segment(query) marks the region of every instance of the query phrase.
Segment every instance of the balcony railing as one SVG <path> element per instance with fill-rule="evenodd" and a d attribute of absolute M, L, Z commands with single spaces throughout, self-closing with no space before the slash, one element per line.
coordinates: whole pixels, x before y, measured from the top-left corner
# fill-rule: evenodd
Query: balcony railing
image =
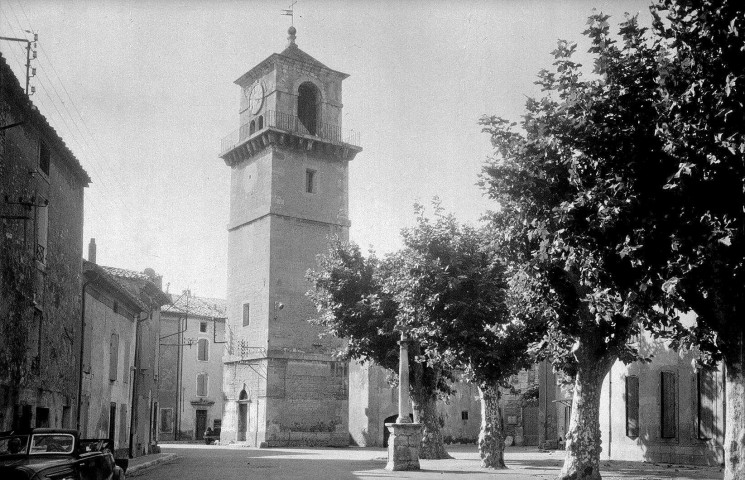
<path fill-rule="evenodd" d="M 316 123 L 315 132 L 311 132 L 308 127 L 296 116 L 276 111 L 267 111 L 261 116 L 255 118 L 249 123 L 245 124 L 224 138 L 221 143 L 221 156 L 255 134 L 269 127 L 291 133 L 312 136 L 338 144 L 343 143 L 359 146 L 359 132 L 352 130 L 343 130 L 338 126 L 320 122 Z"/>

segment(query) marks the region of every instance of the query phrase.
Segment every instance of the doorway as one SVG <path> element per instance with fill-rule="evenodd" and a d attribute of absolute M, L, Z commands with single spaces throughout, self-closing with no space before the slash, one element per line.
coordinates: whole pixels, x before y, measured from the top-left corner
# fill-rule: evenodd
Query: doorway
<path fill-rule="evenodd" d="M 201 409 L 196 409 L 195 432 L 195 440 L 204 440 L 204 433 L 207 427 L 207 410 Z"/>
<path fill-rule="evenodd" d="M 246 442 L 246 435 L 248 427 L 248 396 L 246 391 L 242 390 L 239 396 L 238 406 L 239 410 L 238 415 L 237 441 Z"/>
<path fill-rule="evenodd" d="M 109 426 L 109 434 L 108 438 L 113 441 L 115 440 L 116 426 L 116 403 L 111 401 L 110 405 Z"/>

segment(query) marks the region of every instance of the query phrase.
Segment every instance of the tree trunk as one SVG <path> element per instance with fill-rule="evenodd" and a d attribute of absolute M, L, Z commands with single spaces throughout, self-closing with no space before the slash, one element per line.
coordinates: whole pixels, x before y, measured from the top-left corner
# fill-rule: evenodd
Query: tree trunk
<path fill-rule="evenodd" d="M 601 449 L 601 439 L 599 419 L 600 398 L 603 380 L 617 357 L 610 355 L 599 356 L 577 354 L 578 366 L 575 381 L 569 430 L 566 435 L 567 439 L 564 465 L 558 479 L 563 480 L 600 480 L 599 462 Z"/>
<path fill-rule="evenodd" d="M 435 368 L 430 367 L 423 363 L 415 361 L 411 364 L 411 397 L 413 408 L 414 422 L 423 424 L 423 430 L 419 456 L 423 459 L 443 459 L 452 458 L 445 449 L 441 429 L 441 420 L 437 411 L 437 388 L 440 372 Z M 420 353 L 418 345 L 413 344 L 410 353 L 415 358 Z"/>
<path fill-rule="evenodd" d="M 745 349 L 742 332 L 740 332 L 738 342 L 725 357 L 726 377 L 726 410 L 725 415 L 726 423 L 724 443 L 724 451 L 725 463 L 724 480 L 740 480 L 745 479 Z"/>
<path fill-rule="evenodd" d="M 482 458 L 481 466 L 485 468 L 499 469 L 503 469 L 507 468 L 504 462 L 504 451 L 505 445 L 501 411 L 499 406 L 500 394 L 498 386 L 492 385 L 488 386 L 479 387 L 481 399 L 481 425 L 478 444 L 480 457 Z"/>
<path fill-rule="evenodd" d="M 422 440 L 420 446 L 420 458 L 425 459 L 445 459 L 452 458 L 445 449 L 442 434 L 440 429 L 441 423 L 437 410 L 437 398 L 436 394 L 428 394 L 424 391 L 424 395 L 412 395 L 412 399 L 414 414 L 414 421 L 423 424 Z"/>

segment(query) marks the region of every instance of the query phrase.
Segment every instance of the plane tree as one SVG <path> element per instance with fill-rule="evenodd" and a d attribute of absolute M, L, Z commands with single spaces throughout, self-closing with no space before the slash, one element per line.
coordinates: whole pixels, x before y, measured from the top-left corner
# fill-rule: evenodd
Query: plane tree
<path fill-rule="evenodd" d="M 341 358 L 363 362 L 372 362 L 389 370 L 393 379 L 398 371 L 399 355 L 398 341 L 405 326 L 400 322 L 401 314 L 399 304 L 389 286 L 389 279 L 399 274 L 396 270 L 400 258 L 394 255 L 379 260 L 374 254 L 364 257 L 357 245 L 333 240 L 326 253 L 318 256 L 318 268 L 308 271 L 307 278 L 312 285 L 307 295 L 318 309 L 319 316 L 310 321 L 323 327 L 324 333 L 345 339 L 345 348 L 338 353 Z M 451 370 L 444 364 L 433 362 L 425 363 L 418 343 L 415 338 L 409 351 L 410 379 L 410 392 L 416 420 L 424 424 L 424 428 L 420 458 L 448 458 L 440 430 L 440 421 L 436 414 L 437 397 L 451 393 L 447 382 L 451 379 Z"/>
<path fill-rule="evenodd" d="M 658 133 L 665 143 L 665 152 L 674 158 L 676 171 L 662 184 L 676 199 L 663 214 L 675 220 L 669 234 L 668 262 L 661 274 L 666 279 L 665 291 L 681 310 L 693 310 L 697 318 L 694 327 L 677 329 L 673 342 L 682 346 L 695 346 L 707 354 L 712 362 L 722 360 L 725 367 L 726 383 L 725 480 L 745 478 L 745 348 L 743 344 L 745 304 L 744 259 L 745 243 L 745 74 L 745 5 L 740 1 L 688 0 L 684 1 L 663 0 L 651 9 L 654 15 L 653 30 L 669 53 L 661 59 L 659 78 L 661 100 Z"/>
<path fill-rule="evenodd" d="M 478 386 L 481 399 L 481 426 L 479 438 L 479 449 L 483 468 L 504 468 L 504 436 L 499 405 L 501 387 L 507 387 L 508 377 L 531 365 L 527 347 L 531 338 L 525 324 L 512 318 L 508 305 L 508 282 L 505 266 L 486 231 L 461 224 L 451 215 L 447 215 L 435 200 L 433 218 L 428 218 L 422 206 L 416 205 L 416 226 L 402 230 L 404 247 L 397 256 L 399 264 L 389 282 L 399 305 L 399 317 L 406 325 L 411 336 L 416 339 L 429 363 L 446 364 L 464 372 L 465 378 Z"/>
<path fill-rule="evenodd" d="M 574 380 L 572 410 L 561 479 L 599 479 L 600 450 L 599 405 L 602 382 L 616 360 L 630 362 L 639 358 L 639 352 L 628 342 L 641 328 L 674 324 L 675 316 L 662 289 L 664 282 L 659 273 L 670 247 L 668 235 L 675 220 L 662 215 L 674 197 L 661 186 L 678 168 L 656 133 L 660 96 L 657 86 L 659 45 L 650 41 L 633 16 L 620 23 L 618 38 L 611 35 L 607 15 L 591 15 L 586 32 L 594 59 L 592 75 L 584 76 L 582 67 L 572 59 L 577 46 L 561 40 L 554 53 L 554 69 L 540 72 L 537 82 L 545 92 L 541 98 L 529 99 L 520 126 L 495 116 L 481 119 L 495 149 L 495 156 L 485 164 L 480 183 L 500 206 L 493 215 L 495 238 L 506 251 L 513 277 L 521 281 L 514 284 L 514 315 L 543 331 L 543 337 L 533 349 Z"/>

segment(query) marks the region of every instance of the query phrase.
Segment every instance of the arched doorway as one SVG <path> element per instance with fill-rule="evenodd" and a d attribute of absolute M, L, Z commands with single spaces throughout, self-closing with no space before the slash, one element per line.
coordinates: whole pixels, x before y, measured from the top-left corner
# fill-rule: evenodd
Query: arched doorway
<path fill-rule="evenodd" d="M 311 82 L 305 82 L 299 86 L 298 95 L 297 114 L 298 118 L 309 134 L 316 135 L 317 130 L 320 102 L 320 93 L 317 87 Z"/>
<path fill-rule="evenodd" d="M 248 424 L 248 396 L 245 389 L 240 392 L 238 403 L 239 408 L 238 417 L 237 441 L 246 441 L 246 435 Z"/>

